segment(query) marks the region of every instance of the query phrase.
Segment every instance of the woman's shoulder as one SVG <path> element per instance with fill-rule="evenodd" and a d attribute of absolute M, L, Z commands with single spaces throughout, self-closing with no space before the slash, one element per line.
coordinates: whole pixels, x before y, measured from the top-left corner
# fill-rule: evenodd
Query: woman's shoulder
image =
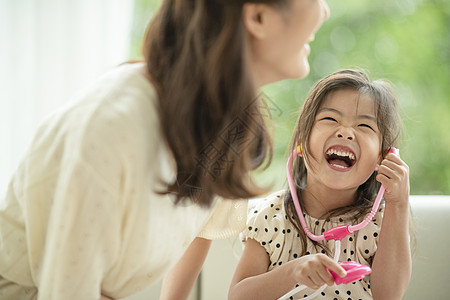
<path fill-rule="evenodd" d="M 138 63 L 136 64 L 127 64 L 121 65 L 113 69 L 106 73 L 90 86 L 81 91 L 74 99 L 73 103 L 72 112 L 79 110 L 83 112 L 86 116 L 91 117 L 91 121 L 104 121 L 126 119 L 133 122 L 144 122 L 155 118 L 148 118 L 149 114 L 156 114 L 157 110 L 157 96 L 154 87 L 142 72 L 144 65 Z"/>
<path fill-rule="evenodd" d="M 159 128 L 159 123 L 156 92 L 150 82 L 144 76 L 141 71 L 142 64 L 126 64 L 117 67 L 105 74 L 89 87 L 85 89 L 75 97 L 73 105 L 67 109 L 64 113 L 69 126 L 76 127 L 85 127 L 84 134 L 90 135 L 90 132 L 98 137 L 111 135 L 111 138 L 115 138 L 120 137 L 124 138 L 131 137 L 124 142 L 131 142 L 136 141 L 136 137 L 142 137 L 151 136 L 150 130 Z"/>
<path fill-rule="evenodd" d="M 82 89 L 69 100 L 68 104 L 55 111 L 44 120 L 40 126 L 46 130 L 54 127 L 60 129 L 69 129 L 74 132 L 88 125 L 90 130 L 111 130 L 111 126 L 118 122 L 125 122 L 132 123 L 147 122 L 153 119 L 157 116 L 157 95 L 150 81 L 146 79 L 142 71 L 143 64 L 124 64 L 116 67 L 106 72 L 95 81 Z"/>
<path fill-rule="evenodd" d="M 79 158 L 91 165 L 99 160 L 104 160 L 108 157 L 120 164 L 121 159 L 129 162 L 133 160 L 140 161 L 155 152 L 160 145 L 160 137 L 158 111 L 156 105 L 156 94 L 151 84 L 139 71 L 139 65 L 123 65 L 115 68 L 101 77 L 74 97 L 69 105 L 55 112 L 40 124 L 29 150 L 33 153 L 38 153 L 48 152 L 51 148 L 55 153 L 54 157 Z"/>

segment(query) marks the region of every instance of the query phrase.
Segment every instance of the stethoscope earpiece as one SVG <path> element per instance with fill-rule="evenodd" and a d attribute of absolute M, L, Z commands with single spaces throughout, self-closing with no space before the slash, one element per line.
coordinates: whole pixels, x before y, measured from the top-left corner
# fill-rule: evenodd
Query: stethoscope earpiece
<path fill-rule="evenodd" d="M 394 147 L 391 147 L 385 151 L 382 150 L 380 153 L 380 157 L 383 159 L 386 158 L 387 155 L 391 153 L 397 155 L 399 155 L 399 149 L 398 149 Z"/>
<path fill-rule="evenodd" d="M 298 145 L 296 149 L 297 151 L 297 155 L 300 156 L 302 155 L 303 149 L 302 144 L 301 143 L 300 145 Z"/>

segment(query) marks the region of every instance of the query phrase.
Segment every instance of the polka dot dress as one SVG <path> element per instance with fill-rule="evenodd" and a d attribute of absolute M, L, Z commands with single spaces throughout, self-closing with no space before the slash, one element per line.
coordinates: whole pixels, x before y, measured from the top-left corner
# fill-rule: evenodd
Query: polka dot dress
<path fill-rule="evenodd" d="M 256 205 L 249 210 L 247 221 L 247 227 L 241 235 L 243 241 L 249 238 L 256 240 L 265 248 L 270 258 L 270 264 L 268 272 L 290 261 L 300 257 L 302 248 L 301 239 L 298 232 L 288 218 L 284 206 L 284 191 L 280 191 L 269 196 L 263 200 L 258 201 Z M 383 213 L 383 207 L 379 208 L 373 219 L 365 228 L 350 235 L 342 240 L 341 247 L 340 262 L 353 260 L 363 265 L 371 266 L 374 255 L 376 251 Z M 363 279 L 346 285 L 342 284 L 328 287 L 315 299 L 372 299 L 370 287 L 370 275 Z M 325 219 L 317 219 L 305 214 L 305 219 L 311 232 L 318 235 L 331 228 L 341 225 L 350 224 L 351 213 Z M 320 247 L 316 247 L 308 238 L 306 255 L 317 253 L 327 253 Z M 306 297 L 315 291 L 311 289 L 305 289 L 291 299 L 300 299 Z M 324 241 L 322 242 L 334 255 L 334 241 Z"/>

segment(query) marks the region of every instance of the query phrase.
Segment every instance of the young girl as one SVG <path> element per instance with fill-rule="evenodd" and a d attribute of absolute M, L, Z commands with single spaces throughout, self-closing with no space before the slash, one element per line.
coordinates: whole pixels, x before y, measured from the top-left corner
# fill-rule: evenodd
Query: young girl
<path fill-rule="evenodd" d="M 408 167 L 397 155 L 387 154 L 387 150 L 397 144 L 401 122 L 397 112 L 396 101 L 389 86 L 383 81 L 370 81 L 363 72 L 351 70 L 341 70 L 319 81 L 310 92 L 299 118 L 290 144 L 289 153 L 298 148 L 298 155 L 294 161 L 293 176 L 299 199 L 309 230 L 317 236 L 329 229 L 340 225 L 360 223 L 370 211 L 381 184 L 385 187 L 384 202 L 368 225 L 343 239 L 339 262 L 351 260 L 372 267 L 372 273 L 361 280 L 349 284 L 335 285 L 330 270 L 342 277 L 346 275 L 345 270 L 330 258 L 334 251 L 334 241 L 315 242 L 307 237 L 300 224 L 289 190 L 275 193 L 258 203 L 249 213 L 246 229 L 243 233 L 245 248 L 232 281 L 229 293 L 229 299 L 278 299 L 299 285 L 307 285 L 306 289 L 295 295 L 295 299 L 308 296 L 324 284 L 328 285 L 318 299 L 401 299 L 409 283 L 411 268 L 409 237 L 409 182 Z"/>

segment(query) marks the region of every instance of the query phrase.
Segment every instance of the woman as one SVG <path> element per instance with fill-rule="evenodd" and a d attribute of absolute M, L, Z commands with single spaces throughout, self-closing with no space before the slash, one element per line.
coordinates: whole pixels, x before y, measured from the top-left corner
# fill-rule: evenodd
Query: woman
<path fill-rule="evenodd" d="M 161 297 L 182 299 L 187 296 L 200 270 L 212 239 L 237 234 L 245 225 L 246 202 L 220 199 L 244 199 L 261 194 L 264 190 L 254 185 L 248 173 L 263 164 L 265 158 L 271 154 L 271 146 L 256 98 L 258 87 L 280 79 L 304 77 L 308 72 L 309 42 L 328 15 L 328 8 L 323 0 L 222 1 L 218 0 L 165 0 L 150 24 L 144 46 L 146 64 L 126 64 L 119 67 L 82 92 L 71 106 L 55 114 L 40 126 L 25 158 L 11 180 L 7 194 L 0 209 L 0 299 L 78 299 L 123 298 L 145 288 L 172 268 L 165 280 Z"/>

